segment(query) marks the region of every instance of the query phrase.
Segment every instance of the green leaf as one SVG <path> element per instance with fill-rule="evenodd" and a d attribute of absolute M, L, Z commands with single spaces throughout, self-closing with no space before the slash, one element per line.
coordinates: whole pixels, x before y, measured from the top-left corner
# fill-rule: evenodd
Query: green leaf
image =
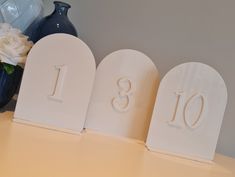
<path fill-rule="evenodd" d="M 15 70 L 15 66 L 10 64 L 4 63 L 3 62 L 3 67 L 4 69 L 8 75 L 12 74 Z"/>

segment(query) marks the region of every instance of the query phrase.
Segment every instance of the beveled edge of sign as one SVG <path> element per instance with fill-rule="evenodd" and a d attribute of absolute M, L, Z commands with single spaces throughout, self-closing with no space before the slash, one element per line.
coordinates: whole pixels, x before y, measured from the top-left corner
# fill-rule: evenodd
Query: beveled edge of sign
<path fill-rule="evenodd" d="M 59 128 L 52 126 L 47 125 L 38 123 L 36 123 L 26 120 L 20 118 L 14 117 L 13 122 L 21 124 L 29 125 L 31 126 L 45 129 L 55 131 L 66 133 L 77 135 L 81 135 L 83 131 L 83 129 L 80 131 L 76 131 L 64 128 Z"/>

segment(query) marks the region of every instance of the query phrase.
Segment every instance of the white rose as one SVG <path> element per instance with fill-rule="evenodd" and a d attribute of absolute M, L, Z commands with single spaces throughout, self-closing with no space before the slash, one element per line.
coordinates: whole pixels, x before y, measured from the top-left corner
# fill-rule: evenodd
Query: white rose
<path fill-rule="evenodd" d="M 21 31 L 18 29 L 12 28 L 10 24 L 4 23 L 0 23 L 0 37 L 4 36 L 8 34 L 21 34 Z"/>
<path fill-rule="evenodd" d="M 25 63 L 28 51 L 29 51 L 33 44 L 31 41 L 28 41 L 28 37 L 24 35 L 17 29 L 12 28 L 9 24 L 0 24 L 0 60 L 3 62 L 8 63 L 13 65 L 17 65 L 19 63 Z"/>

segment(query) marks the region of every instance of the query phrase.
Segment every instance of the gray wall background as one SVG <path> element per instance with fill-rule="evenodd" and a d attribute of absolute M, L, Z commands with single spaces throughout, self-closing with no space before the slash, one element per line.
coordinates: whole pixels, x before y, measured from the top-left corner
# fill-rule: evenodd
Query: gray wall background
<path fill-rule="evenodd" d="M 229 98 L 216 151 L 229 156 L 235 157 L 235 78 L 235 1 L 233 0 L 135 0 L 64 0 L 72 5 L 69 15 L 71 20 L 80 32 L 80 38 L 86 42 L 91 48 L 96 58 L 97 64 L 108 54 L 116 50 L 124 48 L 129 48 L 139 50 L 148 55 L 156 65 L 159 70 L 162 77 L 174 66 L 184 62 L 197 61 L 210 65 L 219 71 L 227 84 L 229 94 Z M 51 13 L 53 6 L 53 1 L 49 0 L 44 0 L 45 10 L 45 14 Z"/>

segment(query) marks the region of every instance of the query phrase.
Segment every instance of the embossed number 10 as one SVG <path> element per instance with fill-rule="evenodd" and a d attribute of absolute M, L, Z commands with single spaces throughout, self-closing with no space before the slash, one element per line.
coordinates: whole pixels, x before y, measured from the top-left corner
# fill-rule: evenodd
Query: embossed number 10
<path fill-rule="evenodd" d="M 175 93 L 177 97 L 177 99 L 174 113 L 173 118 L 169 121 L 168 122 L 169 125 L 171 125 L 182 128 L 187 127 L 193 129 L 194 129 L 200 126 L 204 117 L 205 117 L 206 105 L 206 103 L 205 96 L 199 93 L 192 94 L 190 97 L 186 98 L 185 93 L 182 91 L 180 91 Z M 200 103 L 199 109 L 192 104 L 198 99 L 199 99 Z M 193 111 L 196 116 L 189 116 L 189 110 Z"/>

